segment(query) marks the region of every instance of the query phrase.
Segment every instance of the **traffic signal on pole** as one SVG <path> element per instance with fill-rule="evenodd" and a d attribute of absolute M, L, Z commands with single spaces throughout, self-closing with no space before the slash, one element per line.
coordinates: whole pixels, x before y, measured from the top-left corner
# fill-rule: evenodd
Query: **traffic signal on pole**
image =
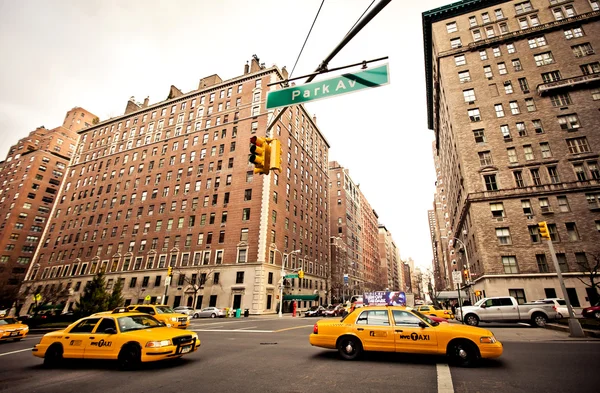
<path fill-rule="evenodd" d="M 547 224 L 545 221 L 543 221 L 538 223 L 539 231 L 540 235 L 542 239 L 550 239 L 550 236 Z"/>
<path fill-rule="evenodd" d="M 169 266 L 168 269 L 167 274 L 168 276 L 172 276 L 173 274 L 173 268 Z"/>
<path fill-rule="evenodd" d="M 250 140 L 251 144 L 250 151 L 251 155 L 250 156 L 249 161 L 255 165 L 254 173 L 263 174 L 268 174 L 270 170 L 270 148 L 269 144 L 272 140 L 268 138 L 264 138 L 253 136 Z"/>
<path fill-rule="evenodd" d="M 272 139 L 270 143 L 269 142 L 270 148 L 270 160 L 269 169 L 281 171 L 281 161 L 282 163 L 281 154 L 282 156 L 281 142 L 277 139 Z"/>
<path fill-rule="evenodd" d="M 298 277 L 301 279 L 305 278 L 304 277 L 304 272 L 303 270 L 299 270 L 298 273 Z"/>
<path fill-rule="evenodd" d="M 476 290 L 475 293 L 475 294 L 477 297 L 481 296 L 481 291 L 480 290 Z"/>
<path fill-rule="evenodd" d="M 463 273 L 465 281 L 468 281 L 469 276 L 468 275 L 468 271 L 469 270 L 465 269 L 464 268 Z"/>

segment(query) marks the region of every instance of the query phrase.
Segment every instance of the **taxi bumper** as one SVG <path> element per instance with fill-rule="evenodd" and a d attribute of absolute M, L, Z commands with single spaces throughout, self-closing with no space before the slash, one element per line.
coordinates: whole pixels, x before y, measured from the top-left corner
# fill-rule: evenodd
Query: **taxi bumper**
<path fill-rule="evenodd" d="M 317 334 L 311 334 L 309 337 L 309 341 L 312 346 L 320 347 L 325 348 L 332 349 L 336 349 L 337 336 L 332 336 Z"/>
<path fill-rule="evenodd" d="M 498 341 L 494 342 L 496 343 L 490 344 L 483 344 L 479 345 L 479 349 L 481 357 L 484 358 L 496 358 L 501 356 L 503 352 L 503 344 Z"/>
<path fill-rule="evenodd" d="M 199 339 L 192 342 L 183 344 L 176 346 L 172 345 L 158 348 L 144 348 L 141 358 L 142 362 L 149 362 L 158 361 L 171 358 L 175 358 L 180 357 L 193 352 L 197 351 L 201 344 Z"/>
<path fill-rule="evenodd" d="M 0 333 L 0 341 L 17 339 L 21 339 L 27 336 L 28 332 L 28 330 L 11 330 L 9 331 L 7 330 L 2 333 Z"/>

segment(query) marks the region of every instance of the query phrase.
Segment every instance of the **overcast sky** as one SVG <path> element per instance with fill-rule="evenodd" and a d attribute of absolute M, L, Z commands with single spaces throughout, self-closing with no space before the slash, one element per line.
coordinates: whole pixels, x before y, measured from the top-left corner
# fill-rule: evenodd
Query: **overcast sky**
<path fill-rule="evenodd" d="M 171 83 L 186 93 L 196 89 L 200 78 L 216 73 L 224 80 L 241 75 L 245 64 L 255 53 L 266 66 L 286 66 L 290 73 L 322 0 L 173 0 L 81 1 L 69 0 L 0 0 L 0 49 L 3 59 L 0 65 L 0 159 L 4 159 L 10 147 L 38 126 L 52 128 L 62 124 L 66 111 L 78 105 L 105 119 L 123 114 L 128 99 L 133 95 L 139 102 L 149 95 L 151 104 L 166 99 Z M 331 146 L 329 158 L 346 167 L 394 238 L 403 260 L 411 256 L 420 267 L 430 267 L 432 256 L 427 211 L 432 208 L 435 177 L 431 148 L 433 132 L 427 129 L 421 12 L 452 2 L 447 0 L 393 0 L 329 63 L 331 68 L 389 55 L 390 85 L 306 104 L 309 112 L 317 116 L 317 124 Z M 300 76 L 312 72 L 335 47 L 373 1 L 369 0 L 326 0 L 293 75 Z M 342 72 L 333 72 L 314 80 L 332 77 Z"/>

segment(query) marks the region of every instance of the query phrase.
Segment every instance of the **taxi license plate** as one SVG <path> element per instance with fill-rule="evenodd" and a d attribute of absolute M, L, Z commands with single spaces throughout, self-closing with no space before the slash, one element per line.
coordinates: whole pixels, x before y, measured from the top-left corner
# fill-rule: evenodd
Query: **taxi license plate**
<path fill-rule="evenodd" d="M 189 353 L 191 351 L 192 347 L 192 345 L 188 345 L 186 346 L 185 346 L 181 348 L 181 352 L 182 354 Z"/>
<path fill-rule="evenodd" d="M 19 334 L 19 332 L 15 331 L 13 332 L 12 333 L 11 331 L 10 336 L 18 336 Z"/>

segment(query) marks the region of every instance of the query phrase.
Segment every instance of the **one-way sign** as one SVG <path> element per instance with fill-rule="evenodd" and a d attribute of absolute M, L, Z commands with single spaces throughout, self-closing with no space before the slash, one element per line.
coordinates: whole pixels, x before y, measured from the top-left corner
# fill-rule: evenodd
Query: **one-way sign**
<path fill-rule="evenodd" d="M 388 64 L 355 73 L 349 73 L 330 79 L 273 91 L 268 93 L 266 107 L 268 109 L 293 105 L 357 91 L 368 88 L 372 88 L 382 86 L 389 83 L 389 73 Z"/>

